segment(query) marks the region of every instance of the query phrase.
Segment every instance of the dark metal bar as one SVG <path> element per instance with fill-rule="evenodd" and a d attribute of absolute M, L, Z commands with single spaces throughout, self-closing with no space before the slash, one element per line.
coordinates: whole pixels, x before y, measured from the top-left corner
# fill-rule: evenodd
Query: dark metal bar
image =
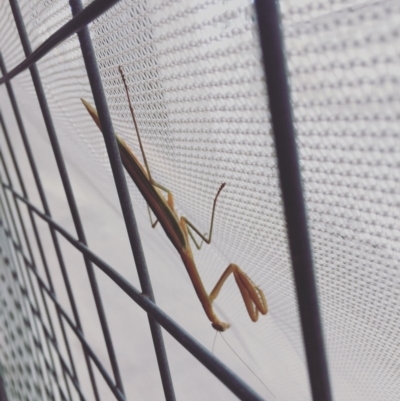
<path fill-rule="evenodd" d="M 78 34 L 83 57 L 85 64 L 94 99 L 99 115 L 105 142 L 114 178 L 128 235 L 138 274 L 141 287 L 144 293 L 148 296 L 151 301 L 155 302 L 150 276 L 147 267 L 132 205 L 121 161 L 119 150 L 115 137 L 105 95 L 89 30 L 88 28 L 84 28 Z M 149 316 L 149 322 L 163 387 L 166 400 L 171 401 L 175 401 L 175 395 L 165 347 L 161 330 L 156 321 Z M 71 9 L 74 15 L 78 15 L 82 9 L 82 5 L 80 0 L 70 0 Z"/>
<path fill-rule="evenodd" d="M 43 116 L 63 186 L 77 234 L 79 239 L 82 243 L 86 243 L 86 239 L 68 175 L 51 116 L 37 67 L 34 63 L 30 67 L 31 75 Z M 123 393 L 123 386 L 118 364 L 113 345 L 101 297 L 93 267 L 88 259 L 84 258 L 85 264 L 97 310 L 103 334 L 116 383 Z M 10 4 L 25 54 L 28 58 L 32 53 L 32 50 L 25 26 L 18 4 L 16 0 L 10 0 Z M 92 382 L 92 386 L 97 400 L 100 399 L 90 365 L 88 363 L 89 374 Z M 44 197 L 42 201 L 45 208 Z"/>
<path fill-rule="evenodd" d="M 44 42 L 23 61 L 6 75 L 0 78 L 0 85 L 8 81 L 38 61 L 56 46 L 84 27 L 106 11 L 120 0 L 95 0 L 85 8 L 81 13 L 61 27 Z"/>
<path fill-rule="evenodd" d="M 266 80 L 278 162 L 279 173 L 292 261 L 306 354 L 311 388 L 314 401 L 331 401 L 331 395 L 329 377 L 322 330 L 314 272 L 311 247 L 308 230 L 296 141 L 294 131 L 289 89 L 284 51 L 284 46 L 281 32 L 278 2 L 274 0 L 256 0 L 256 6 Z"/>
<path fill-rule="evenodd" d="M 164 312 L 144 294 L 139 291 L 120 274 L 89 249 L 88 247 L 77 240 L 62 227 L 49 217 L 44 214 L 31 203 L 5 184 L 1 185 L 8 190 L 14 192 L 19 199 L 30 207 L 34 212 L 55 229 L 69 242 L 77 249 L 84 254 L 109 277 L 135 302 L 150 315 L 186 349 L 197 359 L 238 397 L 242 400 L 262 400 L 264 399 L 260 396 L 232 371 L 191 336 L 169 316 Z M 5 235 L 10 236 L 9 231 Z"/>

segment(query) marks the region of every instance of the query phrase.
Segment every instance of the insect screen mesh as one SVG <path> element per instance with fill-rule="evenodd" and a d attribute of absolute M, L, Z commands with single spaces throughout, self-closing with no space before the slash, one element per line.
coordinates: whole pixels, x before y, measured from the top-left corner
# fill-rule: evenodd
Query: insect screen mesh
<path fill-rule="evenodd" d="M 228 281 L 215 303 L 218 315 L 233 326 L 223 336 L 255 374 L 251 372 L 218 335 L 213 348 L 215 333 L 204 314 L 179 257 L 161 228 L 151 229 L 145 201 L 127 176 L 158 305 L 241 376 L 268 400 L 310 400 L 310 393 L 292 276 L 256 23 L 252 1 L 122 1 L 89 26 L 115 130 L 123 137 L 136 155 L 141 155 L 118 67 L 123 66 L 152 176 L 173 192 L 177 210 L 203 231 L 208 233 L 213 199 L 222 181 L 227 184 L 218 201 L 212 243 L 193 253 L 206 288 L 210 291 L 229 262 L 237 263 L 266 294 L 270 312 L 256 323 L 250 321 L 233 278 Z M 295 123 L 333 391 L 335 400 L 397 400 L 400 394 L 398 329 L 399 325 L 399 151 L 399 38 L 400 6 L 394 1 L 280 1 Z M 89 245 L 135 285 L 139 287 L 116 195 L 102 135 L 84 110 L 79 98 L 92 99 L 78 41 L 74 35 L 39 61 L 38 66 L 84 222 Z M 97 273 L 128 398 L 162 399 L 162 390 L 145 315 L 104 275 Z M 12 80 L 38 160 L 55 219 L 74 232 L 28 71 Z M 178 400 L 231 399 L 235 398 L 166 334 L 167 349 Z M 108 370 L 109 364 L 81 256 L 68 245 L 63 243 L 86 337 Z M 67 2 L 23 1 L 19 2 L 33 49 L 72 17 Z M 9 5 L 1 1 L 1 50 L 9 70 L 24 58 Z M 23 376 L 33 386 L 42 379 L 26 371 L 16 376 L 10 361 L 11 348 L 9 338 L 17 326 L 1 331 L 0 343 L 5 382 L 9 390 L 30 394 L 26 384 L 17 385 Z M 84 389 L 91 398 L 81 347 L 71 334 L 74 357 L 82 361 L 77 368 Z M 70 309 L 59 271 L 54 271 L 57 295 L 64 307 Z M 2 111 L 10 128 L 15 123 L 2 87 Z M 32 183 L 28 192 L 33 200 L 39 199 Z M 98 379 L 104 395 L 108 392 L 104 383 Z M 27 162 L 24 175 L 30 176 Z M 9 321 L 5 306 L 4 321 Z M 21 148 L 21 163 L 25 156 Z"/>

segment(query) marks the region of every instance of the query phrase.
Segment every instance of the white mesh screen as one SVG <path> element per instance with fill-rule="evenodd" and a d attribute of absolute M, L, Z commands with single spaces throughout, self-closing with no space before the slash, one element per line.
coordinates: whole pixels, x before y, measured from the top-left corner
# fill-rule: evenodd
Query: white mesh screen
<path fill-rule="evenodd" d="M 218 202 L 212 243 L 194 255 L 205 284 L 210 291 L 229 262 L 235 262 L 265 291 L 270 311 L 255 324 L 250 321 L 233 278 L 228 281 L 216 303 L 218 315 L 233 326 L 223 336 L 265 384 L 264 386 L 218 337 L 214 352 L 268 400 L 311 400 L 280 195 L 277 168 L 254 12 L 252 1 L 227 1 L 122 1 L 89 26 L 115 130 L 123 136 L 136 155 L 141 155 L 117 66 L 124 68 L 150 168 L 155 179 L 173 192 L 178 211 L 207 233 L 214 195 L 222 181 L 227 184 Z M 400 395 L 399 364 L 399 224 L 400 189 L 399 99 L 400 57 L 399 37 L 400 5 L 395 1 L 284 1 L 280 2 L 295 122 L 333 392 L 335 400 L 397 400 Z M 76 36 L 71 37 L 37 63 L 58 133 L 70 171 L 90 246 L 139 287 L 116 195 L 102 136 L 79 101 L 81 97 L 93 102 Z M 203 312 L 180 258 L 160 227 L 151 230 L 146 205 L 135 186 L 127 176 L 158 304 L 206 347 L 212 349 L 215 334 Z M 161 400 L 162 390 L 145 315 L 102 274 L 98 274 L 128 399 Z M 235 399 L 232 395 L 166 334 L 167 349 L 178 400 Z M 20 1 L 33 49 L 71 18 L 68 2 Z M 50 150 L 28 71 L 13 79 L 28 131 L 34 139 L 37 157 Z M 79 301 L 85 333 L 104 364 L 109 366 L 83 266 L 69 269 Z M 24 58 L 9 6 L 4 1 L 0 5 L 0 47 L 9 70 Z M 41 166 L 55 219 L 74 231 L 51 158 Z M 11 127 L 13 118 L 2 87 L 2 111 Z M 64 252 L 79 266 L 83 263 L 67 245 Z M 69 306 L 61 282 L 58 294 L 65 308 Z M 37 201 L 37 193 L 31 187 L 30 196 Z M 79 342 L 73 342 L 77 356 L 80 351 Z"/>

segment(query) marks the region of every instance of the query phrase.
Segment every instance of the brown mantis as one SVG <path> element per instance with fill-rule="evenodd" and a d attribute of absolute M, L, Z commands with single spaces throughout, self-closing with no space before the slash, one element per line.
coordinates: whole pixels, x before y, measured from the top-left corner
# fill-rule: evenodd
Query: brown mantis
<path fill-rule="evenodd" d="M 255 285 L 249 277 L 235 264 L 230 263 L 209 295 L 206 290 L 201 279 L 195 263 L 189 240 L 189 235 L 199 250 L 201 246 L 195 240 L 192 230 L 207 244 L 211 242 L 216 204 L 219 195 L 226 184 L 221 185 L 214 199 L 209 233 L 208 237 L 204 235 L 186 218 L 182 216 L 179 218 L 175 210 L 173 194 L 167 189 L 158 183 L 152 178 L 143 147 L 130 97 L 127 83 L 122 68 L 118 67 L 121 75 L 128 101 L 130 112 L 132 117 L 145 166 L 144 168 L 121 137 L 116 135 L 123 165 L 146 201 L 149 207 L 156 217 L 156 222 L 151 221 L 153 229 L 159 221 L 170 240 L 180 255 L 188 273 L 198 297 L 208 318 L 212 323 L 212 327 L 218 331 L 224 331 L 231 326 L 220 320 L 214 311 L 212 303 L 217 297 L 222 287 L 229 275 L 233 274 L 240 291 L 249 315 L 252 321 L 257 321 L 259 312 L 265 315 L 268 311 L 267 304 L 263 291 Z M 83 99 L 81 99 L 87 110 L 101 131 L 100 121 L 96 109 Z M 166 200 L 161 191 L 167 194 Z"/>

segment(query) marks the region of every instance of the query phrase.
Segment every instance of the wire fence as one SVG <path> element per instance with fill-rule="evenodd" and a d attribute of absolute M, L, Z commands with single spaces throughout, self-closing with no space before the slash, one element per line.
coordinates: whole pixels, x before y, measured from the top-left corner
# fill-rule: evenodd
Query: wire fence
<path fill-rule="evenodd" d="M 0 149 L 1 176 L 0 221 L 1 270 L 0 319 L 7 342 L 9 360 L 0 363 L 0 400 L 15 399 L 28 400 L 35 399 L 87 400 L 78 376 L 67 330 L 71 330 L 81 344 L 93 395 L 96 400 L 102 400 L 98 385 L 99 373 L 116 400 L 126 400 L 122 378 L 103 305 L 102 295 L 94 271 L 100 269 L 147 314 L 166 400 L 175 400 L 175 395 L 163 337 L 164 329 L 236 395 L 241 400 L 258 400 L 263 399 L 240 378 L 192 337 L 156 305 L 127 186 L 93 47 L 87 25 L 115 4 L 118 0 L 95 0 L 83 10 L 81 0 L 70 0 L 73 18 L 58 30 L 33 52 L 17 0 L 9 0 L 26 59 L 9 71 L 0 55 L 1 83 L 5 85 L 39 195 L 40 205 L 34 204 L 28 197 L 20 165 L 10 138 L 15 132 L 9 133 L 0 112 L 0 126 L 7 147 Z M 137 289 L 113 268 L 94 253 L 86 244 L 85 232 L 74 195 L 36 63 L 53 48 L 75 33 L 78 35 L 83 57 L 96 106 L 99 113 L 102 130 L 140 282 L 141 290 Z M 313 399 L 320 401 L 329 401 L 331 397 L 316 291 L 297 152 L 294 134 L 279 16 L 276 2 L 272 0 L 255 1 L 257 14 L 279 170 L 292 261 Z M 29 139 L 29 128 L 25 127 L 12 85 L 12 78 L 29 68 L 74 225 L 76 236 L 70 233 L 53 219 Z M 82 329 L 80 311 L 73 294 L 66 264 L 60 244 L 60 235 L 82 254 L 92 290 L 112 372 L 108 372 L 86 339 Z M 37 220 L 47 224 L 72 311 L 72 317 L 60 304 L 53 284 L 50 265 L 46 257 L 45 246 L 39 232 Z M 1 378 L 2 365 L 8 365 L 9 391 L 7 398 Z M 68 358 L 63 357 L 55 332 L 56 324 L 62 332 L 62 345 L 67 351 Z M 37 254 L 44 268 L 45 277 L 37 270 Z M 50 308 L 55 308 L 57 319 L 51 319 Z M 10 155 L 8 164 L 4 154 Z M 28 235 L 31 230 L 34 234 L 33 239 Z M 17 177 L 17 186 L 11 177 Z"/>

